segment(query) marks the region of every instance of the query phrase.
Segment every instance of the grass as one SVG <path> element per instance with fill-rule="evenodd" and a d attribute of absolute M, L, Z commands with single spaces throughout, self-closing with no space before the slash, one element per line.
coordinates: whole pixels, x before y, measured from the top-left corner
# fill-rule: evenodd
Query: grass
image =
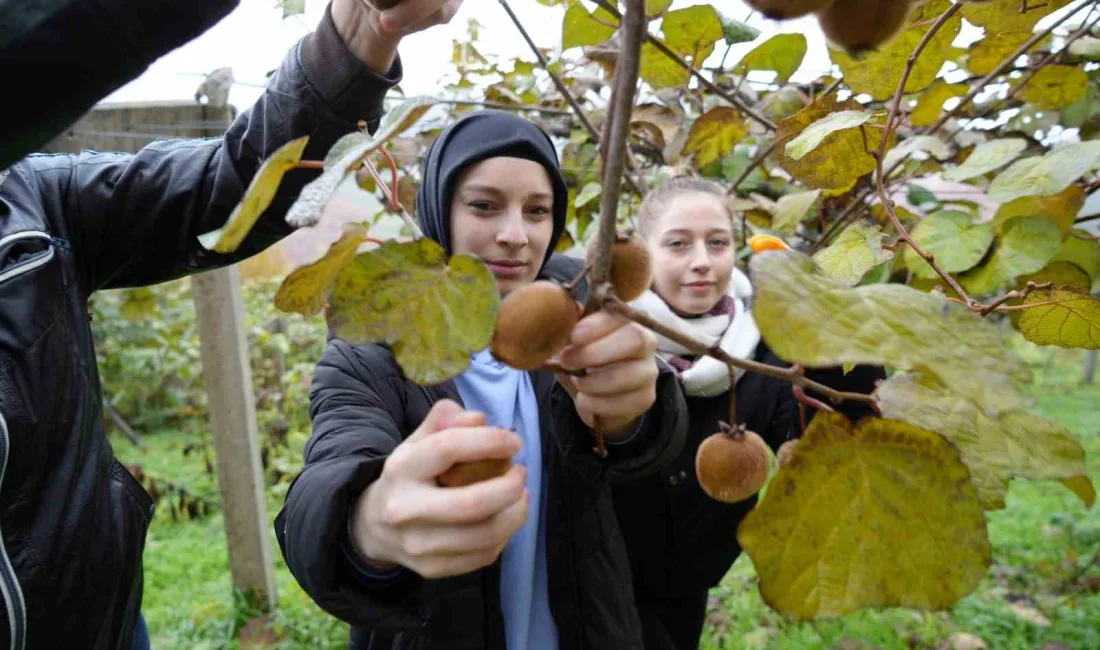
<path fill-rule="evenodd" d="M 1073 585 L 1100 584 L 1100 566 L 1081 569 L 1100 549 L 1100 507 L 1089 511 L 1064 487 L 1054 482 L 1018 482 L 1011 485 L 1005 510 L 988 514 L 990 535 L 994 546 L 994 565 L 977 591 L 947 612 L 866 611 L 834 621 L 794 624 L 766 608 L 759 596 L 751 563 L 743 555 L 713 595 L 702 649 L 797 650 L 879 648 L 883 650 L 948 649 L 951 636 L 962 632 L 980 637 L 991 650 L 1083 650 L 1100 647 L 1100 595 Z M 145 556 L 146 588 L 143 607 L 156 650 L 234 649 L 240 647 L 236 634 L 252 613 L 232 591 L 222 519 L 218 513 L 199 520 L 173 522 L 168 508 L 161 507 L 150 529 Z M 1021 352 L 1036 368 L 1035 412 L 1061 421 L 1083 442 L 1089 455 L 1089 472 L 1096 483 L 1100 478 L 1100 386 L 1079 386 L 1080 354 L 1057 350 L 1042 350 L 1023 345 Z M 284 565 L 272 532 L 270 538 L 277 579 L 278 607 L 272 618 L 272 629 L 285 639 L 277 648 L 346 649 L 347 627 L 318 609 L 296 584 Z M 216 479 L 205 470 L 201 454 L 183 454 L 186 446 L 197 441 L 196 435 L 169 431 L 144 436 L 148 449 L 143 453 L 120 437 L 112 440 L 120 458 L 186 487 L 195 494 L 216 499 Z M 285 481 L 268 490 L 269 513 L 272 520 L 282 501 Z M 304 433 L 290 433 L 290 456 L 299 459 Z"/>

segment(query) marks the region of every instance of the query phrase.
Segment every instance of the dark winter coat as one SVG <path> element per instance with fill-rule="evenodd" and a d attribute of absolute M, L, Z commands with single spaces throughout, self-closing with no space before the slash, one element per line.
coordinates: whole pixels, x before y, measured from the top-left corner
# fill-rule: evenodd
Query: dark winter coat
<path fill-rule="evenodd" d="M 278 539 L 290 570 L 310 596 L 325 610 L 350 623 L 357 648 L 404 649 L 504 650 L 504 630 L 499 599 L 500 560 L 486 569 L 442 580 L 426 580 L 406 569 L 395 582 L 381 582 L 364 575 L 363 567 L 349 549 L 348 516 L 356 498 L 381 472 L 388 454 L 419 426 L 434 402 L 444 397 L 462 403 L 453 380 L 427 389 L 404 379 L 390 351 L 381 345 L 351 346 L 333 338 L 318 365 L 311 390 L 312 435 L 305 449 L 305 467 L 291 486 L 276 523 Z M 570 650 L 641 649 L 640 625 L 630 593 L 631 581 L 624 544 L 618 528 L 608 489 L 609 483 L 654 474 L 680 451 L 688 422 L 683 398 L 670 367 L 656 360 L 661 368 L 655 406 L 646 414 L 636 435 L 620 445 L 609 445 L 609 457 L 601 461 L 593 455 L 594 437 L 577 415 L 572 400 L 549 372 L 532 372 L 540 415 L 544 476 L 548 483 L 546 535 L 550 607 L 559 631 L 561 648 Z M 542 274 L 564 281 L 581 270 L 578 260 L 554 255 Z"/>
<path fill-rule="evenodd" d="M 290 232 L 282 218 L 300 188 L 319 173 L 311 170 L 290 171 L 271 207 L 236 254 L 222 255 L 205 251 L 196 237 L 223 225 L 265 157 L 296 136 L 310 135 L 305 158 L 322 158 L 332 144 L 364 118 L 376 129 L 385 92 L 401 79 L 399 63 L 383 79 L 349 53 L 328 15 L 318 30 L 293 48 L 270 81 L 264 96 L 234 121 L 223 138 L 157 141 L 136 154 L 99 153 L 32 155 L 13 165 L 0 185 L 0 586 L 4 610 L 0 615 L 0 648 L 35 649 L 128 650 L 141 601 L 143 546 L 154 503 L 116 459 L 102 427 L 102 394 L 88 314 L 88 297 L 97 290 L 155 284 L 250 257 Z M 140 34 L 159 34 L 170 42 L 192 32 L 194 21 L 170 22 L 174 15 L 146 15 L 167 2 L 97 2 L 119 13 L 78 24 L 105 41 L 78 52 L 91 68 L 130 64 L 111 57 L 134 54 L 122 46 Z M 56 28 L 53 46 L 67 48 L 85 43 L 64 38 L 77 25 L 49 21 L 44 28 Z M 183 30 L 170 36 L 145 30 L 153 22 Z"/>

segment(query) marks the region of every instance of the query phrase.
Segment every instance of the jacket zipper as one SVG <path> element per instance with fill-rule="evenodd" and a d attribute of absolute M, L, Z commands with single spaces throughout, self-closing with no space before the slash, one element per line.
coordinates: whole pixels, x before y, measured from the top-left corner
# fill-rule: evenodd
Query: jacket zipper
<path fill-rule="evenodd" d="M 0 273 L 0 283 L 4 281 L 31 271 L 48 263 L 52 260 L 58 247 L 70 250 L 68 242 L 51 236 L 47 233 L 40 231 L 25 231 L 0 238 L 0 248 L 13 242 L 25 239 L 42 239 L 50 242 L 50 247 L 44 255 L 20 263 Z"/>
<path fill-rule="evenodd" d="M 23 650 L 25 643 L 26 613 L 24 598 L 1 536 L 0 537 L 0 586 L 5 602 L 11 636 L 10 650 Z M 10 447 L 9 435 L 7 425 L 2 413 L 0 413 L 0 488 L 2 488 Z"/>

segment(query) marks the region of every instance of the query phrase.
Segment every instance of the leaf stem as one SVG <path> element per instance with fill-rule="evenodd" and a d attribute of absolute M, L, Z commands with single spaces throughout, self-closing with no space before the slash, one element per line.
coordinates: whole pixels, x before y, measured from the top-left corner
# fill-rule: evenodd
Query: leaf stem
<path fill-rule="evenodd" d="M 301 160 L 297 163 L 296 167 L 302 169 L 324 169 L 324 162 L 321 160 Z"/>
<path fill-rule="evenodd" d="M 1049 289 L 1053 286 L 1053 282 L 1038 283 L 1032 282 L 1028 282 L 1024 289 L 1015 291 L 1010 291 L 1000 297 L 989 304 L 981 308 L 979 312 L 983 317 L 997 309 L 1010 300 L 1017 299 L 1024 299 L 1034 291 L 1038 290 Z"/>
<path fill-rule="evenodd" d="M 399 209 L 401 217 L 410 231 L 414 239 L 419 239 L 423 237 L 423 233 L 414 219 L 410 216 L 405 208 L 396 198 L 395 193 L 391 192 L 389 187 L 368 155 L 363 160 L 362 165 L 374 179 L 376 183 L 382 190 L 385 199 L 391 203 L 395 203 Z"/>
<path fill-rule="evenodd" d="M 770 120 L 752 109 L 739 99 L 723 90 L 708 79 L 694 67 L 673 51 L 659 39 L 646 31 L 644 35 L 647 41 L 657 49 L 697 79 L 711 92 L 727 101 L 770 131 L 776 131 L 776 125 Z M 593 0 L 604 10 L 621 20 L 623 20 L 617 9 L 607 0 Z"/>
<path fill-rule="evenodd" d="M 854 401 L 875 405 L 877 400 L 871 395 L 838 391 L 805 377 L 801 367 L 784 368 L 745 359 L 739 359 L 731 356 L 719 347 L 712 347 L 633 308 L 616 297 L 608 295 L 604 300 L 605 307 L 609 310 L 640 324 L 688 349 L 693 354 L 710 356 L 730 366 L 782 379 L 799 386 L 823 394 L 835 403 Z"/>

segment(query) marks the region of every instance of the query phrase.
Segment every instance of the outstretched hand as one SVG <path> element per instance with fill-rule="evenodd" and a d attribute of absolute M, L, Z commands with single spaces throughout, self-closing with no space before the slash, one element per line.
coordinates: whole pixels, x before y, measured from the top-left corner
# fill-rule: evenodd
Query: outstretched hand
<path fill-rule="evenodd" d="M 381 74 L 386 73 L 392 65 L 401 38 L 436 25 L 448 23 L 460 8 L 463 0 L 400 0 L 395 4 L 393 0 L 332 0 L 331 13 L 338 32 L 351 51 L 372 69 Z M 383 11 L 375 7 L 395 5 Z"/>

